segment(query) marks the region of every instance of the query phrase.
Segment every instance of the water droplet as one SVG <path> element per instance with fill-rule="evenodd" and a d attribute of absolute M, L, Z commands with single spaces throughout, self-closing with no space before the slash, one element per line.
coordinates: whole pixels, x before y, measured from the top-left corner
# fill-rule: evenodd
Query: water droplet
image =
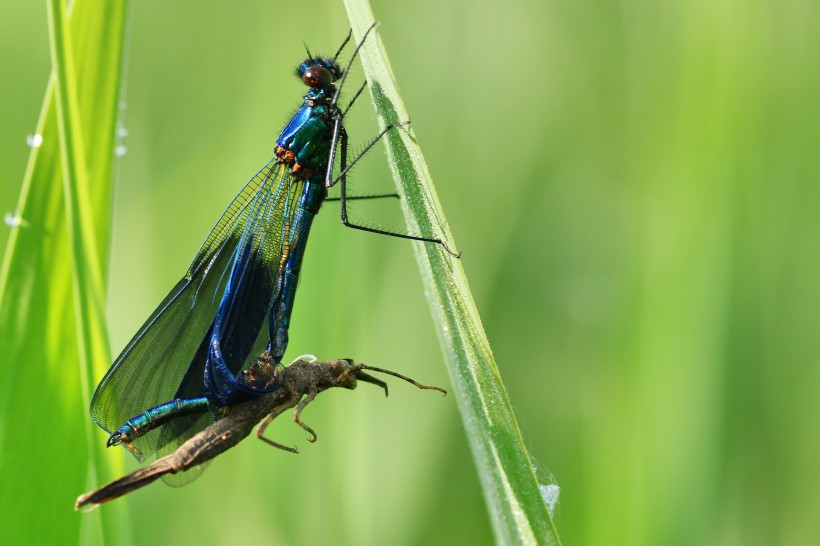
<path fill-rule="evenodd" d="M 539 490 L 544 501 L 547 506 L 550 516 L 550 517 L 554 517 L 554 512 L 559 500 L 560 492 L 560 487 L 555 484 L 548 484 L 546 485 L 539 485 Z"/>
<path fill-rule="evenodd" d="M 117 157 L 121 157 L 125 155 L 127 151 L 127 147 L 123 145 L 119 145 L 115 148 L 114 152 Z"/>
<path fill-rule="evenodd" d="M 122 121 L 118 121 L 120 122 L 117 122 L 116 132 L 116 136 L 120 138 L 125 138 L 128 134 L 128 130 L 124 123 Z"/>
<path fill-rule="evenodd" d="M 42 135 L 38 134 L 31 134 L 26 137 L 26 142 L 29 147 L 36 148 L 40 147 L 43 141 Z"/>
<path fill-rule="evenodd" d="M 120 101 L 118 105 L 119 109 L 121 110 L 125 110 L 127 107 L 127 102 L 125 101 Z"/>
<path fill-rule="evenodd" d="M 17 210 L 13 211 L 6 212 L 4 218 L 5 224 L 11 227 L 23 226 L 27 223 L 23 219 L 21 213 Z"/>

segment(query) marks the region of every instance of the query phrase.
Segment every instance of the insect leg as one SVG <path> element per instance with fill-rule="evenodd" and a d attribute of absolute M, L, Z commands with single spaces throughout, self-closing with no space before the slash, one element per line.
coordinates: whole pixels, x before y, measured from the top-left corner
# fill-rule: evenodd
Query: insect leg
<path fill-rule="evenodd" d="M 353 105 L 363 91 L 366 86 L 367 82 L 365 80 L 360 87 L 348 104 L 342 112 L 340 117 L 344 118 L 344 117 Z"/>
<path fill-rule="evenodd" d="M 396 193 L 390 193 L 388 194 L 365 195 L 363 196 L 346 196 L 346 201 L 355 200 L 379 199 L 382 198 L 399 198 L 399 195 Z M 335 197 L 331 198 L 326 198 L 325 201 L 339 201 L 342 199 L 339 197 Z"/>
<path fill-rule="evenodd" d="M 348 139 L 346 131 L 342 130 L 338 132 L 341 144 L 341 172 L 329 185 L 333 185 L 340 180 L 341 222 L 347 227 L 373 233 L 411 240 L 434 243 L 440 245 L 451 255 L 457 258 L 461 255 L 452 251 L 443 240 L 436 238 L 423 237 L 376 228 L 353 223 L 349 220 L 347 212 L 347 199 L 346 174 L 352 166 L 390 130 L 408 124 L 409 122 L 386 126 L 365 148 L 348 166 L 347 157 Z M 334 138 L 337 133 L 334 129 Z M 327 176 L 326 180 L 331 177 Z"/>
<path fill-rule="evenodd" d="M 301 421 L 300 418 L 302 410 L 311 402 L 315 399 L 317 392 L 315 391 L 310 391 L 307 395 L 299 404 L 294 412 L 293 417 L 294 422 L 313 436 L 307 440 L 312 443 L 317 440 L 317 435 L 313 429 Z"/>
<path fill-rule="evenodd" d="M 446 395 L 447 391 L 441 387 L 424 385 L 418 382 L 413 379 L 399 373 L 389 370 L 363 364 L 359 364 L 359 369 L 365 369 L 393 376 L 412 384 L 418 388 L 424 390 L 436 390 Z M 358 378 L 361 373 L 360 371 L 357 375 Z"/>
<path fill-rule="evenodd" d="M 352 36 L 352 28 L 332 59 L 333 62 L 335 63 L 338 57 L 349 42 L 351 40 Z"/>
<path fill-rule="evenodd" d="M 335 107 L 338 101 L 340 92 L 343 86 L 353 62 L 358 54 L 361 48 L 371 31 L 376 27 L 378 23 L 374 22 L 367 30 L 351 56 L 343 72 L 331 102 L 331 108 Z"/>
<path fill-rule="evenodd" d="M 269 439 L 264 436 L 265 431 L 272 421 L 287 409 L 292 406 L 282 405 L 275 408 L 261 423 L 256 432 L 256 437 L 269 445 L 282 450 L 297 454 L 299 453 L 298 448 L 283 445 Z"/>

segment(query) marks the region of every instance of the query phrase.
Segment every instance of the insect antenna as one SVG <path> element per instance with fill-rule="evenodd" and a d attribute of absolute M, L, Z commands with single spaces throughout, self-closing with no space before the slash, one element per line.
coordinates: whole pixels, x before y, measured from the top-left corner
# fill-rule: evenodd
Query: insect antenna
<path fill-rule="evenodd" d="M 424 385 L 408 377 L 393 371 L 363 364 L 358 364 L 357 366 L 360 370 L 365 369 L 389 375 L 403 380 L 412 384 L 420 389 L 427 390 L 435 390 L 441 392 L 446 395 L 447 391 L 441 387 Z M 364 381 L 376 384 L 383 387 L 387 396 L 387 386 L 381 381 L 359 371 L 356 373 L 356 377 Z"/>

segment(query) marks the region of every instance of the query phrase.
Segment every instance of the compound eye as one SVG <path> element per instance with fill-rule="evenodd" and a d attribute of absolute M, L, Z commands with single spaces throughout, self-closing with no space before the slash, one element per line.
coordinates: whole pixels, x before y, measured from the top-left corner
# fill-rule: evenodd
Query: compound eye
<path fill-rule="evenodd" d="M 311 66 L 304 72 L 303 77 L 305 84 L 312 88 L 324 88 L 330 85 L 332 78 L 330 73 L 326 68 L 319 66 Z"/>

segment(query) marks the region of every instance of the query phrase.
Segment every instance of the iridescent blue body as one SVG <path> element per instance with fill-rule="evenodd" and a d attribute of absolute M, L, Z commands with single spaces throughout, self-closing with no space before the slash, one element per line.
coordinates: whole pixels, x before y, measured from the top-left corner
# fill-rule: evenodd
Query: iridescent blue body
<path fill-rule="evenodd" d="M 341 222 L 347 227 L 401 238 L 438 244 L 446 251 L 457 257 L 441 239 L 405 234 L 353 223 L 347 218 L 345 174 L 364 152 L 347 164 L 347 135 L 342 124 L 344 113 L 337 107 L 338 93 L 336 80 L 341 88 L 346 76 L 335 61 L 350 36 L 332 59 L 310 56 L 297 67 L 297 74 L 309 88 L 301 105 L 276 140 L 275 157 L 251 178 L 216 223 L 186 272 L 117 358 L 96 389 L 89 410 L 95 423 L 110 433 L 108 446 L 123 445 L 139 459 L 155 453 L 165 456 L 224 413 L 224 408 L 268 394 L 280 387 L 282 374 L 276 371 L 271 378 L 251 374 L 256 362 L 270 364 L 278 371 L 288 343 L 288 332 L 301 266 L 312 221 L 327 196 L 327 188 L 340 181 Z M 340 147 L 339 175 L 332 177 L 337 142 Z M 389 130 L 402 124 L 388 125 L 363 151 L 367 151 Z M 192 478 L 189 470 L 183 478 L 162 477 L 166 481 L 179 484 Z M 363 84 L 350 102 L 348 109 L 363 90 Z M 393 194 L 372 197 L 398 197 Z"/>
<path fill-rule="evenodd" d="M 208 402 L 206 397 L 187 399 L 176 399 L 154 407 L 129 420 L 117 430 L 131 438 L 137 438 L 175 418 L 183 416 L 201 413 L 207 409 Z M 125 447 L 130 448 L 137 457 L 142 457 L 142 453 L 126 442 Z"/>
<path fill-rule="evenodd" d="M 242 380 L 242 370 L 264 349 L 273 363 L 279 365 L 287 347 L 289 326 L 300 270 L 312 221 L 327 196 L 328 166 L 334 141 L 334 128 L 338 131 L 341 115 L 334 101 L 336 89 L 332 82 L 342 73 L 332 60 L 309 58 L 297 68 L 309 88 L 302 104 L 276 140 L 276 156 L 256 174 L 240 192 L 211 231 L 186 274 L 144 324 L 107 373 L 95 391 L 90 409 L 93 420 L 111 434 L 107 445 L 123 445 L 140 459 L 157 451 L 167 453 L 208 424 L 221 409 L 272 392 L 278 385 L 262 388 Z"/>
<path fill-rule="evenodd" d="M 291 166 L 292 184 L 303 179 L 302 189 L 295 192 L 296 204 L 283 226 L 282 238 L 294 240 L 293 245 L 284 240 L 279 258 L 278 287 L 270 305 L 268 353 L 277 363 L 281 362 L 288 343 L 288 332 L 300 268 L 313 218 L 318 212 L 327 194 L 325 175 L 331 144 L 331 132 L 328 90 L 311 88 L 304 98 L 304 102 L 278 138 L 275 162 L 283 166 Z M 258 396 L 268 391 L 247 387 L 237 376 L 237 367 L 227 363 L 223 351 L 224 315 L 235 311 L 236 305 L 233 287 L 229 284 L 214 322 L 210 348 L 204 375 L 205 394 L 212 405 L 229 406 Z M 243 279 L 254 272 L 246 266 L 247 256 L 243 256 L 234 263 L 231 280 Z M 298 227 L 287 233 L 289 221 Z M 252 249 L 246 252 L 252 256 Z"/>

